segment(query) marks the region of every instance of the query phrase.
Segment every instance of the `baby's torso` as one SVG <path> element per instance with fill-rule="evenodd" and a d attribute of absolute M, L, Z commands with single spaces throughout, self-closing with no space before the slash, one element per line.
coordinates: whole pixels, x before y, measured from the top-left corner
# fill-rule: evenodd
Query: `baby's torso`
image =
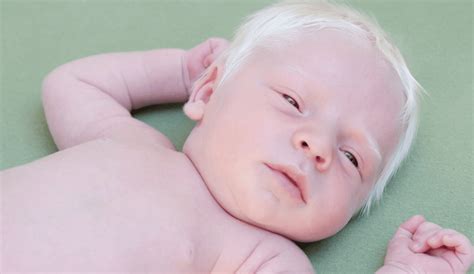
<path fill-rule="evenodd" d="M 219 259 L 233 258 L 226 263 L 231 271 L 237 269 L 259 241 L 270 233 L 243 223 L 229 216 L 214 200 L 191 163 L 184 154 L 160 148 L 135 148 L 107 139 L 100 139 L 59 152 L 29 164 L 5 171 L 2 175 L 4 268 L 8 269 L 9 264 L 30 265 L 32 269 L 56 271 L 158 271 L 166 272 L 191 271 L 210 272 Z"/>

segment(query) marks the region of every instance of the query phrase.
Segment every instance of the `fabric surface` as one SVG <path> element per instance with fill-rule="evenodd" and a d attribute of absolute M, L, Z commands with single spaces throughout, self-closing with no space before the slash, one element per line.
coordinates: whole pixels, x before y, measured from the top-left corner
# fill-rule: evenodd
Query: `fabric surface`
<path fill-rule="evenodd" d="M 474 236 L 473 209 L 474 205 L 473 184 L 473 137 L 472 108 L 473 104 L 472 69 L 472 2 L 457 1 L 348 1 L 354 6 L 374 16 L 401 49 L 414 75 L 430 94 L 422 100 L 421 122 L 418 137 L 413 152 L 386 190 L 382 203 L 374 209 L 369 217 L 353 220 L 344 230 L 333 237 L 319 242 L 301 245 L 319 273 L 372 273 L 382 265 L 387 243 L 400 223 L 414 214 L 422 214 L 429 220 L 465 233 L 473 242 Z M 56 151 L 45 121 L 40 95 L 42 80 L 46 74 L 59 65 L 75 59 L 103 52 L 144 50 L 167 47 L 189 48 L 212 36 L 220 36 L 230 39 L 235 29 L 246 15 L 273 1 L 219 1 L 205 0 L 171 1 L 159 0 L 69 1 L 1 0 L 1 73 L 0 170 L 34 161 Z M 180 104 L 146 108 L 133 113 L 136 117 L 162 131 L 180 148 L 193 125 L 182 113 Z"/>

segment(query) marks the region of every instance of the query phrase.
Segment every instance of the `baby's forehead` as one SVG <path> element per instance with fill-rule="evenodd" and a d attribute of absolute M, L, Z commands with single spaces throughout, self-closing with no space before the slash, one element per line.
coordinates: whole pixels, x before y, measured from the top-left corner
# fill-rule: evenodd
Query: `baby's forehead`
<path fill-rule="evenodd" d="M 373 41 L 359 34 L 343 30 L 330 28 L 317 31 L 310 36 L 306 35 L 299 35 L 290 40 L 280 42 L 276 39 L 264 39 L 258 44 L 249 56 L 254 59 L 259 59 L 259 62 L 268 66 L 273 66 L 281 64 L 294 68 L 299 68 L 298 71 L 309 75 L 313 74 L 312 67 L 310 68 L 303 66 L 309 62 L 316 62 L 320 68 L 329 71 L 348 72 L 353 73 L 357 72 L 374 74 L 378 72 L 396 76 L 395 70 L 382 52 Z"/>
<path fill-rule="evenodd" d="M 286 44 L 270 45 L 257 49 L 252 57 L 251 66 L 255 66 L 262 71 L 275 74 L 275 80 L 292 80 L 292 84 L 304 83 L 312 88 L 325 88 L 329 90 L 344 90 L 352 94 L 366 96 L 370 93 L 380 93 L 391 92 L 403 96 L 403 86 L 398 75 L 389 62 L 373 42 L 356 34 L 345 31 L 332 29 L 320 30 L 311 37 L 300 37 Z"/>

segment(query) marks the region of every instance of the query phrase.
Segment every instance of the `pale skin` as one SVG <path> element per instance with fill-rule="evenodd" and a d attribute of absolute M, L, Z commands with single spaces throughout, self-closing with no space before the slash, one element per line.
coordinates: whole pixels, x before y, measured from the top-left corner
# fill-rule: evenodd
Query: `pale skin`
<path fill-rule="evenodd" d="M 143 52 L 96 55 L 63 65 L 48 75 L 43 84 L 43 102 L 50 131 L 60 151 L 32 163 L 1 172 L 2 200 L 3 271 L 83 271 L 243 273 L 314 273 L 313 267 L 303 252 L 290 240 L 313 241 L 329 237 L 342 229 L 363 203 L 387 157 L 393 150 L 401 131 L 397 118 L 403 102 L 403 94 L 393 72 L 368 42 L 341 32 L 326 30 L 316 37 L 286 48 L 270 51 L 257 50 L 246 63 L 222 85 L 216 87 L 225 65 L 213 61 L 228 44 L 224 39 L 210 39 L 190 50 L 166 49 Z M 415 215 L 400 226 L 388 246 L 385 262 L 378 273 L 443 270 L 443 273 L 464 273 L 472 264 L 472 244 L 462 233 L 440 227 Z M 154 104 L 186 101 L 185 114 L 197 123 L 180 153 L 165 136 L 129 115 L 131 110 Z M 207 73 L 191 86 L 201 72 L 208 67 Z M 411 246 L 416 242 L 422 243 L 421 250 Z M 296 188 L 287 175 L 298 181 Z"/>

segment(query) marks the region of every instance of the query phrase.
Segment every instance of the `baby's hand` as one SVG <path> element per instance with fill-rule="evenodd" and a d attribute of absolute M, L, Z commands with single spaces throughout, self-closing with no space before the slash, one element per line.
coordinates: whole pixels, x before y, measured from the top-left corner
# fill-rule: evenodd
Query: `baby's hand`
<path fill-rule="evenodd" d="M 389 243 L 383 267 L 378 272 L 382 273 L 387 272 L 406 273 L 463 273 L 467 272 L 474 259 L 473 256 L 473 248 L 468 238 L 464 235 L 454 230 L 443 228 L 436 224 L 425 221 L 424 216 L 416 215 L 400 225 L 394 236 Z"/>
<path fill-rule="evenodd" d="M 186 88 L 188 94 L 190 94 L 191 85 L 200 75 L 219 55 L 222 51 L 228 47 L 229 43 L 228 41 L 222 38 L 211 38 L 189 50 L 185 53 L 182 61 L 183 69 L 183 78 Z"/>

